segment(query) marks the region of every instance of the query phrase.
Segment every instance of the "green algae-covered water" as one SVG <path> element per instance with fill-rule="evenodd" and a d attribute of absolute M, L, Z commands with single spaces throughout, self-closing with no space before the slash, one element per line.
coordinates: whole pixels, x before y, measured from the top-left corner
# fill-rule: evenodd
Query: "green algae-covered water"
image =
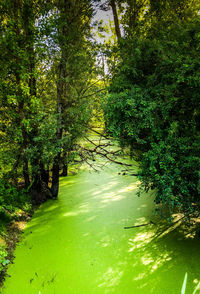
<path fill-rule="evenodd" d="M 118 175 L 119 168 L 112 164 L 98 173 L 85 170 L 76 175 L 61 179 L 59 199 L 46 202 L 37 211 L 25 230 L 21 242 L 16 248 L 14 264 L 10 265 L 8 272 L 9 276 L 6 280 L 1 294 L 101 294 L 105 293 L 128 294 L 170 294 L 181 293 L 181 287 L 185 273 L 188 273 L 187 294 L 191 293 L 200 276 L 200 240 L 196 237 L 184 234 L 181 228 L 166 230 L 163 226 L 151 224 L 130 229 L 124 229 L 124 227 L 142 224 L 146 224 L 155 219 L 153 215 L 154 206 L 152 197 L 145 194 L 139 198 L 135 195 L 139 185 L 135 177 Z"/>

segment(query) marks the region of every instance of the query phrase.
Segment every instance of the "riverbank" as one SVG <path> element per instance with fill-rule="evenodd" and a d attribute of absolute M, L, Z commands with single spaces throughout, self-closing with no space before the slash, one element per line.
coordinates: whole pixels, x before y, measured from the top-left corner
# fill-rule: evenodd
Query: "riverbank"
<path fill-rule="evenodd" d="M 28 211 L 22 210 L 20 210 L 13 214 L 12 217 L 10 215 L 10 221 L 5 222 L 1 221 L 0 243 L 0 258 L 1 262 L 0 267 L 0 287 L 2 287 L 7 274 L 8 265 L 13 263 L 14 257 L 14 252 L 17 245 L 20 241 L 22 236 L 23 231 L 30 220 L 36 208 L 36 206 L 34 210 L 34 208 L 30 209 Z"/>

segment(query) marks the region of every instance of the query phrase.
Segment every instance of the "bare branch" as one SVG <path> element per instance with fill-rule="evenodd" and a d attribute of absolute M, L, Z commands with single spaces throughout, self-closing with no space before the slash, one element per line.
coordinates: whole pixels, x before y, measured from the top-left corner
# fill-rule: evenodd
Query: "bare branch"
<path fill-rule="evenodd" d="M 92 127 L 88 127 L 88 129 L 101 136 L 105 138 L 105 139 L 109 139 L 109 137 L 97 131 L 93 128 Z"/>
<path fill-rule="evenodd" d="M 87 98 L 92 96 L 98 93 L 106 90 L 106 88 L 102 89 L 101 89 L 93 93 L 86 96 L 83 96 L 80 98 L 84 99 L 82 98 Z"/>

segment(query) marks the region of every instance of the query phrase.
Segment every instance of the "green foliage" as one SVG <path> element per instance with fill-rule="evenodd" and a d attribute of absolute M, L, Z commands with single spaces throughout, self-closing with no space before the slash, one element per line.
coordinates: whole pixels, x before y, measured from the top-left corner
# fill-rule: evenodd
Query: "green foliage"
<path fill-rule="evenodd" d="M 200 111 L 199 96 L 200 62 L 197 54 L 200 44 L 200 18 L 195 18 L 185 23 L 172 25 L 160 34 L 159 38 L 151 34 L 145 38 L 123 40 L 124 44 L 120 48 L 120 61 L 111 82 L 110 93 L 104 103 L 104 111 L 107 129 L 119 140 L 122 146 L 130 146 L 131 153 L 140 163 L 140 178 L 142 182 L 142 186 L 146 191 L 156 188 L 156 203 L 165 203 L 171 212 L 175 206 L 188 215 L 195 212 L 200 213 L 200 172 L 200 158 L 199 154 L 200 140 Z"/>
<path fill-rule="evenodd" d="M 2 246 L 0 246 L 0 273 L 4 268 L 4 267 L 10 263 L 10 260 L 7 258 L 8 254 L 6 251 L 6 249 Z"/>
<path fill-rule="evenodd" d="M 11 184 L 6 180 L 1 180 L 0 183 L 0 214 L 1 218 L 3 216 L 9 218 L 11 218 L 8 213 L 9 211 L 10 213 L 12 212 L 17 208 L 23 208 L 24 204 L 28 202 L 28 199 L 30 202 L 30 196 L 29 196 L 27 191 L 22 189 L 19 191 L 16 187 Z"/>
<path fill-rule="evenodd" d="M 0 18 L 1 22 L 0 33 L 0 47 L 2 54 L 0 58 L 0 141 L 1 150 L 0 155 L 1 168 L 0 173 L 1 177 L 7 176 L 16 185 L 23 180 L 26 187 L 37 182 L 37 190 L 43 174 L 47 174 L 54 164 L 54 160 L 60 153 L 65 154 L 71 152 L 75 143 L 86 131 L 91 115 L 91 96 L 95 74 L 91 73 L 94 67 L 95 55 L 94 45 L 90 39 L 90 21 L 93 11 L 90 0 L 85 0 L 78 3 L 60 0 L 55 2 L 49 1 L 22 1 L 3 0 L 0 4 Z"/>

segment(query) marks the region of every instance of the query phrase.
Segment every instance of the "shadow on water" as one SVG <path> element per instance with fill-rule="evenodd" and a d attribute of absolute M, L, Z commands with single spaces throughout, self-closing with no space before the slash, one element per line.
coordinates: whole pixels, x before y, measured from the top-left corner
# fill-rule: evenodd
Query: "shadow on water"
<path fill-rule="evenodd" d="M 135 195 L 138 188 L 137 178 L 119 176 L 116 169 L 112 168 L 98 173 L 83 172 L 78 175 L 61 179 L 60 196 L 58 200 L 52 200 L 44 203 L 36 213 L 24 232 L 22 241 L 16 249 L 16 257 L 14 264 L 10 266 L 8 273 L 11 277 L 7 279 L 2 293 L 31 294 L 59 294 L 72 293 L 76 294 L 107 293 L 126 294 L 133 293 L 137 294 L 142 293 L 168 294 L 179 293 L 185 272 L 188 272 L 188 293 L 191 293 L 200 276 L 199 263 L 200 258 L 199 239 L 193 235 L 189 235 L 181 224 L 169 229 L 166 223 L 158 223 L 153 213 L 154 206 L 152 197 L 144 195 L 139 198 Z M 124 226 L 149 224 L 145 226 L 125 230 Z M 150 224 L 151 220 L 156 224 Z"/>

